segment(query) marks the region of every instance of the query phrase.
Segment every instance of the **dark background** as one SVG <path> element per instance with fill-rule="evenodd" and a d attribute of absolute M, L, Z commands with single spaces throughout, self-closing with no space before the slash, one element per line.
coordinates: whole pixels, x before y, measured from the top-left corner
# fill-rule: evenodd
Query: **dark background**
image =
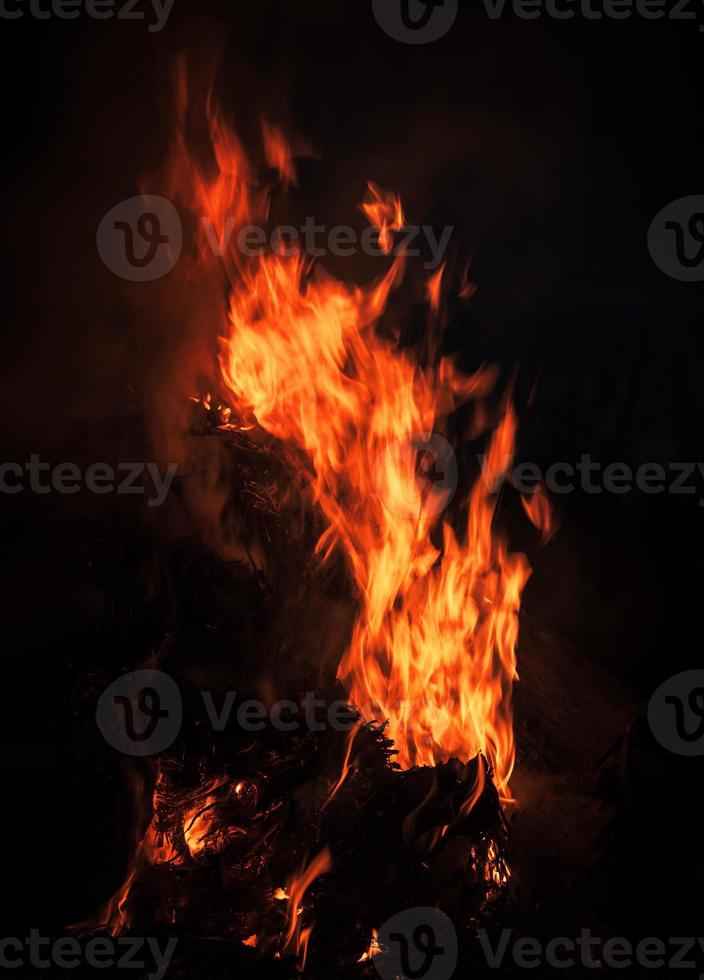
<path fill-rule="evenodd" d="M 302 190 L 342 223 L 360 201 L 367 178 L 400 191 L 410 220 L 454 228 L 455 256 L 472 255 L 476 297 L 451 322 L 450 340 L 470 361 L 497 360 L 518 371 L 519 457 L 540 464 L 577 461 L 584 452 L 603 463 L 700 461 L 704 404 L 700 381 L 702 285 L 669 280 L 650 259 L 645 236 L 653 216 L 671 200 L 702 191 L 702 73 L 704 38 L 694 23 L 612 21 L 488 20 L 481 3 L 464 2 L 450 34 L 433 45 L 403 46 L 382 33 L 366 0 L 235 3 L 178 0 L 163 32 L 149 33 L 144 22 L 1 20 L 4 316 L 0 422 L 4 460 L 77 461 L 150 459 L 145 421 L 150 409 L 150 383 L 175 340 L 153 307 L 160 285 L 120 283 L 102 263 L 94 246 L 97 223 L 115 203 L 136 193 L 143 174 L 155 173 L 168 145 L 169 121 L 163 107 L 173 57 L 185 50 L 207 60 L 215 38 L 222 46 L 221 97 L 246 130 L 256 112 L 292 122 L 320 155 L 302 169 Z M 72 704 L 68 665 L 100 656 L 85 648 L 91 617 L 102 615 L 105 596 L 85 579 L 96 548 L 117 555 L 136 542 L 168 540 L 173 532 L 167 512 L 148 510 L 141 498 L 36 496 L 26 493 L 0 499 L 2 530 L 3 711 L 10 746 L 26 745 L 26 757 L 11 753 L 6 778 L 8 833 L 32 857 L 22 875 L 32 904 L 74 915 L 75 847 L 102 861 L 99 834 L 76 801 L 81 791 L 51 753 L 53 718 Z M 535 572 L 524 601 L 530 612 L 645 698 L 670 673 L 700 663 L 702 481 L 693 497 L 573 493 L 556 501 L 561 530 L 543 551 L 524 535 Z M 538 377 L 532 408 L 527 395 Z"/>

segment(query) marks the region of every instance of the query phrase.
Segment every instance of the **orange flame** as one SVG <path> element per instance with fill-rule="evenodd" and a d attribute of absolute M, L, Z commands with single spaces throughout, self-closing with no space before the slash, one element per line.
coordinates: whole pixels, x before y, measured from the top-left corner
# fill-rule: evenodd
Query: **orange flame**
<path fill-rule="evenodd" d="M 326 525 L 315 550 L 322 561 L 336 550 L 344 555 L 359 593 L 360 607 L 349 645 L 337 673 L 366 720 L 387 721 L 402 766 L 431 765 L 456 757 L 466 762 L 482 752 L 490 763 L 500 794 L 509 799 L 508 782 L 514 762 L 511 692 L 516 675 L 516 651 L 521 593 L 531 571 L 525 557 L 511 553 L 493 527 L 497 488 L 508 473 L 514 452 L 517 419 L 509 403 L 493 434 L 484 468 L 469 496 L 460 531 L 441 515 L 450 495 L 419 464 L 417 445 L 433 433 L 443 435 L 446 417 L 463 401 L 480 399 L 492 390 L 497 373 L 487 367 L 465 378 L 446 357 L 422 369 L 412 354 L 379 335 L 375 328 L 404 272 L 404 256 L 396 256 L 385 275 L 367 287 L 351 286 L 332 278 L 302 255 L 245 257 L 236 253 L 225 261 L 231 284 L 228 322 L 220 345 L 220 371 L 234 403 L 232 426 L 260 428 L 280 441 L 283 454 L 311 496 Z M 185 190 L 196 213 L 207 214 L 216 232 L 233 222 L 237 228 L 267 214 L 266 194 L 253 184 L 252 168 L 236 138 L 208 105 L 216 174 L 204 177 L 179 137 L 171 176 Z M 391 231 L 404 225 L 401 200 L 371 184 L 362 209 L 379 231 L 383 249 L 391 252 Z M 291 154 L 283 147 L 279 131 L 265 130 L 268 157 L 290 183 L 295 177 Z M 444 267 L 427 284 L 432 319 L 441 302 Z M 480 765 L 473 800 L 481 791 L 484 775 Z M 478 401 L 476 418 L 486 418 Z"/>
<path fill-rule="evenodd" d="M 537 487 L 530 497 L 522 496 L 522 505 L 531 522 L 537 528 L 541 531 L 541 540 L 545 543 L 554 535 L 556 528 L 555 522 L 550 503 L 542 487 Z"/>
<path fill-rule="evenodd" d="M 294 949 L 296 954 L 299 958 L 301 970 L 305 968 L 308 944 L 313 928 L 312 924 L 302 927 L 300 920 L 303 911 L 303 900 L 306 893 L 315 879 L 329 871 L 332 866 L 330 850 L 326 847 L 309 863 L 304 865 L 288 884 L 288 894 L 290 902 L 287 919 L 287 930 L 284 942 L 284 949 Z"/>
<path fill-rule="evenodd" d="M 400 198 L 392 193 L 384 191 L 373 183 L 369 181 L 367 199 L 361 204 L 361 209 L 365 214 L 371 225 L 379 230 L 379 246 L 385 254 L 390 254 L 393 245 L 392 231 L 403 229 L 405 221 L 402 205 Z"/>
<path fill-rule="evenodd" d="M 266 161 L 270 166 L 278 171 L 282 180 L 285 185 L 296 185 L 296 173 L 293 155 L 289 146 L 278 128 L 263 121 L 262 128 L 263 138 Z"/>
<path fill-rule="evenodd" d="M 360 957 L 357 961 L 358 963 L 368 961 L 381 952 L 378 939 L 378 931 L 372 928 L 372 932 L 369 947 Z"/>
<path fill-rule="evenodd" d="M 402 765 L 434 764 L 454 756 L 466 760 L 484 751 L 496 772 L 499 789 L 505 791 L 514 759 L 509 691 L 516 672 L 515 652 L 520 594 L 530 570 L 522 556 L 512 555 L 491 531 L 496 499 L 493 489 L 510 464 L 517 424 L 510 408 L 493 436 L 484 473 L 471 494 L 466 533 L 459 539 L 448 522 L 443 524 L 442 550 L 431 541 L 441 501 L 435 488 L 417 477 L 412 439 L 443 427 L 439 416 L 453 407 L 464 383 L 447 361 L 436 371 L 421 372 L 411 359 L 377 336 L 371 326 L 383 310 L 399 265 L 369 289 L 351 289 L 323 275 L 305 280 L 305 262 L 267 255 L 233 287 L 230 310 L 231 334 L 222 344 L 221 369 L 241 413 L 307 457 L 314 497 L 328 524 L 316 550 L 326 558 L 337 545 L 344 549 L 363 601 L 349 648 L 338 669 L 352 702 L 362 707 L 366 718 L 387 719 Z M 469 392 L 486 390 L 489 375 L 479 375 L 464 386 Z"/>

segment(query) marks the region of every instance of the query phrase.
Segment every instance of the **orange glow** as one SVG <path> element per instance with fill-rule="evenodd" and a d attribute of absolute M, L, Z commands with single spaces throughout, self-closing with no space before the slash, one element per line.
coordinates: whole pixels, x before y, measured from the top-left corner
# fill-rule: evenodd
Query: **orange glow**
<path fill-rule="evenodd" d="M 541 539 L 545 543 L 554 535 L 556 528 L 551 506 L 545 492 L 542 487 L 538 487 L 530 496 L 522 496 L 522 505 L 528 517 L 535 527 L 541 530 Z"/>
<path fill-rule="evenodd" d="M 510 691 L 516 672 L 517 612 L 529 568 L 521 555 L 511 555 L 491 529 L 497 497 L 491 491 L 510 465 L 517 423 L 509 407 L 491 440 L 486 467 L 470 496 L 466 533 L 458 537 L 448 522 L 442 525 L 442 548 L 430 539 L 437 523 L 437 489 L 417 478 L 412 436 L 442 430 L 442 418 L 458 401 L 463 389 L 479 392 L 488 389 L 488 373 L 464 381 L 445 360 L 436 371 L 421 372 L 409 356 L 377 337 L 372 326 L 384 308 L 398 268 L 398 259 L 385 277 L 367 289 L 350 288 L 322 274 L 307 279 L 304 260 L 266 256 L 233 287 L 230 310 L 231 333 L 222 343 L 221 368 L 239 411 L 290 447 L 292 465 L 302 468 L 328 525 L 316 548 L 323 560 L 337 547 L 343 548 L 359 590 L 362 607 L 338 674 L 367 720 L 387 720 L 403 766 L 431 765 L 455 756 L 465 761 L 483 751 L 496 772 L 499 789 L 505 793 L 514 759 Z"/>
<path fill-rule="evenodd" d="M 440 307 L 441 291 L 443 278 L 445 267 L 444 262 L 438 270 L 428 281 L 426 286 L 428 297 L 432 310 L 438 310 Z"/>
<path fill-rule="evenodd" d="M 372 929 L 372 934 L 369 947 L 356 962 L 364 962 L 369 960 L 380 953 L 380 949 L 378 939 L 378 932 L 376 929 Z"/>
<path fill-rule="evenodd" d="M 285 185 L 296 185 L 296 175 L 295 166 L 291 149 L 278 128 L 264 122 L 262 128 L 265 156 L 267 163 L 279 172 L 281 178 Z"/>
<path fill-rule="evenodd" d="M 213 796 L 208 796 L 205 802 L 200 802 L 194 807 L 187 811 L 184 817 L 183 824 L 184 837 L 191 856 L 195 856 L 203 851 L 206 846 L 206 839 L 209 833 L 213 829 L 216 819 L 216 813 L 214 807 L 217 799 Z"/>
<path fill-rule="evenodd" d="M 392 193 L 384 191 L 373 183 L 369 181 L 367 196 L 361 207 L 371 225 L 379 230 L 379 246 L 385 254 L 389 254 L 393 246 L 392 231 L 402 229 L 406 223 L 400 198 Z"/>
<path fill-rule="evenodd" d="M 293 950 L 299 958 L 301 970 L 305 967 L 308 943 L 313 929 L 312 925 L 303 927 L 299 921 L 304 908 L 302 903 L 306 893 L 316 878 L 330 870 L 332 865 L 330 851 L 326 846 L 308 865 L 304 864 L 300 870 L 288 884 L 288 891 L 290 903 L 287 919 L 287 930 L 284 941 L 284 948 Z"/>
<path fill-rule="evenodd" d="M 446 434 L 446 419 L 462 403 L 472 399 L 476 409 L 473 436 L 485 431 L 490 415 L 484 400 L 494 387 L 497 371 L 485 367 L 467 378 L 446 357 L 422 366 L 411 349 L 401 349 L 375 329 L 405 272 L 405 258 L 398 255 L 376 281 L 363 287 L 336 280 L 302 254 L 246 256 L 235 251 L 224 260 L 230 281 L 229 313 L 221 331 L 219 365 L 233 408 L 226 427 L 262 430 L 274 439 L 304 495 L 324 521 L 315 554 L 323 562 L 336 552 L 344 557 L 359 595 L 359 612 L 337 674 L 366 721 L 386 721 L 403 768 L 485 755 L 502 798 L 510 799 L 508 784 L 514 761 L 511 695 L 515 672 L 520 597 L 531 570 L 523 555 L 511 553 L 493 525 L 498 487 L 511 470 L 517 421 L 512 406 L 506 402 L 490 439 L 486 462 L 464 505 L 451 517 L 444 509 L 448 495 L 419 465 L 418 438 Z M 178 137 L 170 174 L 195 214 L 207 214 L 216 232 L 266 219 L 269 203 L 236 136 L 222 122 L 209 101 L 209 123 L 216 169 L 206 177 L 187 152 L 184 137 Z M 392 251 L 392 232 L 406 223 L 400 198 L 370 183 L 362 209 L 379 233 L 383 250 Z M 293 160 L 279 132 L 265 127 L 266 157 L 290 183 L 295 179 Z M 442 266 L 426 285 L 432 323 L 436 322 L 447 274 Z M 480 764 L 470 807 L 482 791 L 485 775 Z M 543 522 L 544 513 L 530 515 Z"/>

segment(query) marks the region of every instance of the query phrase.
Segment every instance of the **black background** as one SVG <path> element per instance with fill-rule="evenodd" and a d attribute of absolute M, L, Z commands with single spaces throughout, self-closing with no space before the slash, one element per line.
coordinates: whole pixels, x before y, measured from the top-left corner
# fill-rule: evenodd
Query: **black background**
<path fill-rule="evenodd" d="M 454 226 L 453 249 L 473 257 L 472 276 L 479 292 L 451 327 L 451 342 L 471 360 L 496 360 L 518 369 L 519 457 L 546 466 L 555 461 L 577 462 L 584 452 L 604 464 L 700 461 L 704 402 L 700 384 L 702 285 L 670 280 L 652 263 L 645 240 L 651 220 L 669 201 L 702 191 L 702 75 L 704 36 L 693 22 L 517 20 L 511 12 L 492 22 L 481 4 L 464 2 L 449 35 L 432 45 L 404 46 L 382 33 L 366 0 L 244 3 L 178 1 L 160 34 L 138 21 L 0 20 L 3 107 L 2 200 L 5 287 L 0 425 L 5 460 L 89 461 L 149 458 L 143 418 L 150 410 L 150 382 L 174 339 L 155 311 L 151 284 L 125 288 L 103 265 L 94 246 L 97 223 L 115 203 L 136 193 L 143 175 L 155 172 L 167 148 L 170 121 L 162 106 L 174 57 L 184 50 L 205 60 L 221 46 L 220 97 L 245 130 L 257 113 L 291 121 L 320 155 L 303 170 L 303 185 L 341 223 L 361 198 L 367 178 L 400 191 L 411 221 Z M 81 783 L 62 785 L 44 748 L 52 737 L 52 714 L 70 704 L 65 665 L 81 657 L 74 622 L 85 615 L 86 594 L 70 575 L 99 540 L 109 552 L 127 539 L 168 539 L 168 516 L 148 509 L 140 498 L 40 497 L 26 493 L 0 499 L 2 530 L 3 705 L 10 746 L 24 740 L 27 758 L 9 768 L 5 781 L 7 834 L 23 860 L 27 902 L 67 920 L 79 913 L 70 891 L 85 859 L 100 861 L 101 843 L 78 804 Z M 526 593 L 526 608 L 645 698 L 670 673 L 700 663 L 702 479 L 694 496 L 575 493 L 556 501 L 561 531 L 542 552 L 526 539 L 535 573 Z M 539 381 L 532 408 L 526 397 L 537 375 Z"/>

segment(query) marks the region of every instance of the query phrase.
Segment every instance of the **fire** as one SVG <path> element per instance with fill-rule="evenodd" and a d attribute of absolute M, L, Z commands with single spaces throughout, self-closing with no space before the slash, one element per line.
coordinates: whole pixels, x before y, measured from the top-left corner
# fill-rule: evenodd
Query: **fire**
<path fill-rule="evenodd" d="M 431 765 L 455 756 L 465 761 L 482 751 L 496 772 L 499 789 L 505 792 L 514 760 L 509 690 L 516 675 L 517 613 L 529 569 L 523 557 L 510 554 L 491 528 L 497 498 L 492 489 L 510 465 L 517 423 L 509 407 L 491 442 L 487 464 L 470 497 L 465 534 L 458 537 L 449 522 L 442 523 L 442 548 L 433 543 L 439 500 L 431 484 L 419 480 L 415 471 L 413 440 L 417 435 L 437 431 L 463 381 L 446 361 L 436 371 L 421 372 L 411 359 L 374 334 L 373 325 L 382 310 L 399 266 L 371 289 L 351 289 L 322 275 L 306 280 L 304 260 L 267 256 L 234 287 L 230 307 L 231 334 L 222 344 L 221 367 L 242 417 L 256 423 L 303 456 L 303 465 L 327 527 L 316 548 L 324 559 L 338 546 L 344 550 L 360 593 L 362 605 L 350 646 L 338 669 L 352 702 L 362 707 L 366 718 L 387 719 L 402 766 Z M 488 377 L 482 374 L 464 383 L 467 391 L 485 391 Z"/>
<path fill-rule="evenodd" d="M 368 961 L 381 952 L 378 939 L 378 932 L 376 929 L 372 929 L 372 933 L 368 949 L 361 955 L 357 962 L 363 962 Z"/>
<path fill-rule="evenodd" d="M 376 329 L 405 271 L 405 257 L 397 256 L 376 283 L 352 286 L 331 277 L 302 254 L 245 256 L 235 252 L 224 261 L 231 283 L 228 320 L 221 333 L 219 364 L 234 409 L 226 424 L 234 428 L 262 430 L 280 442 L 280 450 L 325 523 L 315 551 L 320 561 L 342 552 L 359 593 L 359 611 L 349 646 L 339 663 L 338 676 L 366 720 L 386 721 L 403 768 L 485 755 L 503 798 L 510 798 L 508 783 L 514 762 L 511 692 L 515 678 L 520 595 L 531 571 L 524 556 L 511 553 L 493 526 L 498 485 L 511 469 L 517 422 L 511 403 L 506 403 L 490 440 L 486 462 L 459 517 L 442 516 L 450 494 L 435 479 L 433 453 L 417 447 L 446 432 L 446 419 L 463 401 L 474 400 L 479 429 L 488 417 L 481 400 L 493 389 L 497 373 L 488 367 L 467 378 L 446 357 L 427 364 Z M 215 170 L 206 176 L 189 154 L 183 134 L 178 135 L 172 169 L 175 196 L 184 192 L 194 213 L 206 216 L 215 234 L 267 218 L 268 200 L 240 143 L 216 113 L 209 100 L 209 120 Z M 400 198 L 370 183 L 361 209 L 377 229 L 383 252 L 392 252 L 393 232 L 405 223 Z M 296 182 L 293 156 L 277 127 L 264 126 L 262 154 L 285 186 Z M 426 285 L 431 324 L 437 322 L 447 275 L 442 266 Z M 537 499 L 528 511 L 532 521 L 546 528 L 550 514 Z"/>
<path fill-rule="evenodd" d="M 288 885 L 288 896 L 290 902 L 287 919 L 287 930 L 284 942 L 284 948 L 293 950 L 299 958 L 301 970 L 305 968 L 308 943 L 313 929 L 313 925 L 302 926 L 300 919 L 304 911 L 303 900 L 306 893 L 315 879 L 329 871 L 332 865 L 330 851 L 327 846 L 309 862 L 304 864 Z"/>
<path fill-rule="evenodd" d="M 322 529 L 314 552 L 321 563 L 342 555 L 356 588 L 359 610 L 336 674 L 365 722 L 386 723 L 401 768 L 477 759 L 475 782 L 460 811 L 466 815 L 481 795 L 490 772 L 503 800 L 511 800 L 509 782 L 515 758 L 511 696 L 517 673 L 518 613 L 530 568 L 524 556 L 511 552 L 494 526 L 498 487 L 511 471 L 518 420 L 507 398 L 491 433 L 483 466 L 466 500 L 449 511 L 454 489 L 444 477 L 455 460 L 446 438 L 450 415 L 465 402 L 475 403 L 474 435 L 489 432 L 486 398 L 495 388 L 497 371 L 486 367 L 467 377 L 448 359 L 433 355 L 436 343 L 426 343 L 422 354 L 403 347 L 378 325 L 406 271 L 405 256 L 390 257 L 384 275 L 364 286 L 339 282 L 301 253 L 246 255 L 224 249 L 243 227 L 267 220 L 271 192 L 256 182 L 257 171 L 208 98 L 207 113 L 212 154 L 210 169 L 199 165 L 186 140 L 187 93 L 182 82 L 180 116 L 169 167 L 170 196 L 189 207 L 201 231 L 199 255 L 187 278 L 191 283 L 200 263 L 222 262 L 229 278 L 229 304 L 220 329 L 217 390 L 227 389 L 224 400 L 207 394 L 196 400 L 220 428 L 265 433 L 281 453 L 306 504 L 315 508 Z M 136 850 L 124 885 L 106 907 L 102 920 L 114 934 L 130 926 L 128 899 L 136 874 L 147 865 L 173 863 L 215 852 L 227 836 L 218 826 L 218 805 L 227 795 L 224 776 L 182 802 L 177 822 L 164 833 L 157 818 L 161 776 L 156 782 L 153 819 Z M 289 902 L 278 956 L 293 951 L 303 971 L 313 924 L 306 920 L 304 899 L 315 880 L 333 867 L 327 846 L 271 895 L 276 902 Z M 406 224 L 400 197 L 370 183 L 361 210 L 377 230 L 382 253 L 392 256 L 395 232 Z M 278 127 L 263 124 L 261 156 L 285 188 L 296 184 L 295 156 Z M 448 268 L 444 264 L 424 283 L 430 334 L 441 325 L 443 297 L 450 288 Z M 541 491 L 522 504 L 545 541 L 554 530 L 549 504 Z M 338 781 L 330 788 L 323 810 L 355 771 L 352 752 L 361 721 L 349 735 Z M 511 874 L 493 842 L 485 855 L 487 881 L 503 886 Z M 414 821 L 425 800 L 406 818 L 403 837 L 414 838 Z M 380 952 L 375 930 L 360 963 Z M 469 297 L 475 289 L 466 274 L 459 295 Z M 241 941 L 256 948 L 259 935 L 253 931 Z M 247 787 L 240 781 L 230 791 L 239 799 Z M 434 828 L 437 840 L 447 833 L 448 825 Z"/>
<path fill-rule="evenodd" d="M 402 204 L 399 197 L 392 193 L 386 192 L 373 183 L 369 181 L 367 199 L 360 206 L 371 224 L 379 230 L 379 244 L 384 254 L 389 254 L 393 246 L 393 240 L 392 231 L 402 229 L 405 224 L 405 219 Z"/>
<path fill-rule="evenodd" d="M 184 837 L 191 856 L 195 856 L 203 851 L 206 846 L 206 838 L 215 825 L 216 815 L 214 809 L 217 797 L 209 796 L 204 803 L 199 804 L 188 811 L 184 817 L 183 826 Z"/>
<path fill-rule="evenodd" d="M 537 487 L 530 497 L 522 497 L 522 505 L 527 515 L 534 526 L 541 530 L 543 542 L 547 542 L 554 534 L 556 529 L 554 520 L 549 502 L 542 487 Z"/>

